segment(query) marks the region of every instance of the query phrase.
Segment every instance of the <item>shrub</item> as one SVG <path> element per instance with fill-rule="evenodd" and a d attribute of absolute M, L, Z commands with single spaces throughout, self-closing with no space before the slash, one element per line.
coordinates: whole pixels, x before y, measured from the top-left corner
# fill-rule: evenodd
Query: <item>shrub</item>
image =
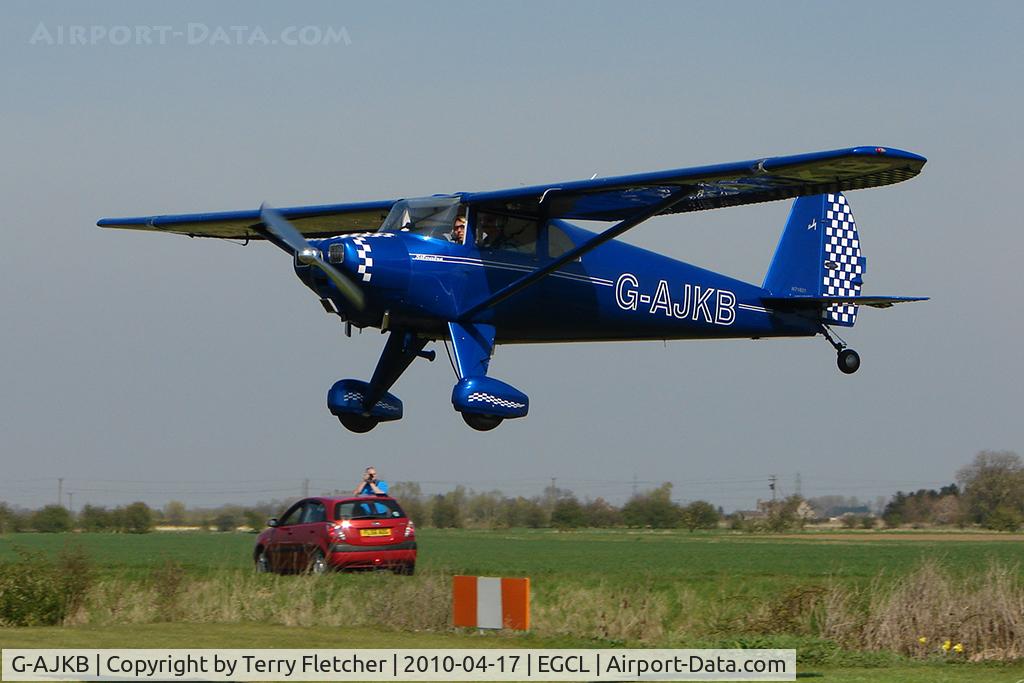
<path fill-rule="evenodd" d="M 584 526 L 586 522 L 584 510 L 577 499 L 571 497 L 569 498 L 564 498 L 556 502 L 551 515 L 551 525 L 560 529 L 578 528 Z"/>
<path fill-rule="evenodd" d="M 0 564 L 0 624 L 7 626 L 57 625 L 62 623 L 82 605 L 92 582 L 91 566 L 87 556 L 79 549 L 64 549 L 52 560 L 42 553 L 16 548 L 20 561 Z"/>
<path fill-rule="evenodd" d="M 1021 515 L 1018 511 L 1007 506 L 1002 506 L 990 513 L 985 520 L 984 525 L 988 528 L 999 531 L 1015 531 L 1019 530 L 1022 524 L 1022 519 Z"/>
<path fill-rule="evenodd" d="M 697 529 L 713 529 L 717 528 L 720 517 L 718 512 L 711 503 L 699 500 L 691 503 L 683 508 L 682 513 L 683 525 L 692 532 Z"/>
<path fill-rule="evenodd" d="M 123 526 L 124 530 L 130 533 L 147 533 L 151 531 L 153 526 L 153 515 L 149 506 L 142 502 L 136 502 L 127 506 L 123 512 Z"/>
<path fill-rule="evenodd" d="M 90 532 L 106 531 L 110 529 L 112 523 L 109 511 L 104 507 L 87 504 L 82 508 L 79 518 L 79 526 L 82 530 Z"/>
<path fill-rule="evenodd" d="M 235 515 L 229 512 L 225 512 L 214 518 L 213 523 L 217 531 L 224 532 L 234 531 L 238 525 Z"/>

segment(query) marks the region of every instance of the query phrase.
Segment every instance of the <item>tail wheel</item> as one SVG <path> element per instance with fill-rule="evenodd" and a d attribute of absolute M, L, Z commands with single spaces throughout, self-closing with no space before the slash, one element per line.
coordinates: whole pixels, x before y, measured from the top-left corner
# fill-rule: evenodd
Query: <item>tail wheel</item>
<path fill-rule="evenodd" d="M 475 430 L 480 431 L 489 431 L 494 429 L 503 422 L 503 418 L 497 416 L 463 412 L 461 415 L 466 424 Z"/>
<path fill-rule="evenodd" d="M 859 369 L 861 361 L 858 353 L 851 349 L 844 349 L 838 353 L 837 360 L 838 369 L 845 374 L 853 374 Z"/>
<path fill-rule="evenodd" d="M 344 427 L 350 431 L 356 433 L 364 433 L 368 432 L 378 425 L 379 420 L 373 417 L 355 414 L 345 413 L 338 416 L 339 420 Z"/>

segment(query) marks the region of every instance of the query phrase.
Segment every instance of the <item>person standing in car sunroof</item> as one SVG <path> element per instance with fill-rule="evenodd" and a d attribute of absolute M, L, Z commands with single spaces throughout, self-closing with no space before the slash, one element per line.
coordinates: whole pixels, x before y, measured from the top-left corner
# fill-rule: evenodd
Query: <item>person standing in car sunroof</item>
<path fill-rule="evenodd" d="M 386 481 L 378 479 L 375 466 L 368 466 L 365 470 L 362 480 L 353 491 L 353 495 L 387 495 L 388 485 Z"/>

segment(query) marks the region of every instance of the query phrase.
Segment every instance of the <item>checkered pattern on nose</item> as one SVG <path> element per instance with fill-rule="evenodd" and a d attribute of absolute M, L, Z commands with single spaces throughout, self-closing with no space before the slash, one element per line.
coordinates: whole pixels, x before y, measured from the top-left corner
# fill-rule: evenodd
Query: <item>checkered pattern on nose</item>
<path fill-rule="evenodd" d="M 370 282 L 372 277 L 373 258 L 372 257 L 372 248 L 368 240 L 363 237 L 354 237 L 352 241 L 356 248 L 356 252 L 359 262 L 357 266 L 357 273 L 360 275 L 363 282 Z"/>
<path fill-rule="evenodd" d="M 826 196 L 825 234 L 823 274 L 824 295 L 842 297 L 859 295 L 861 290 L 861 278 L 864 272 L 865 261 L 862 256 L 855 220 L 845 197 L 841 194 L 830 194 Z M 857 305 L 832 305 L 825 311 L 824 322 L 848 326 L 853 326 L 857 312 Z"/>

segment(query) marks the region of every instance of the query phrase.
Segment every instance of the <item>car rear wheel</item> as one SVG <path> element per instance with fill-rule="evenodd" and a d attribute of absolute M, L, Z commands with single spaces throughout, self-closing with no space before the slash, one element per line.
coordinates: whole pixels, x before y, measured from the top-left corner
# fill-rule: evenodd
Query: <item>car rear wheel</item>
<path fill-rule="evenodd" d="M 325 556 L 321 550 L 317 549 L 311 554 L 308 566 L 308 573 L 318 575 L 326 573 L 328 569 L 328 565 Z"/>

